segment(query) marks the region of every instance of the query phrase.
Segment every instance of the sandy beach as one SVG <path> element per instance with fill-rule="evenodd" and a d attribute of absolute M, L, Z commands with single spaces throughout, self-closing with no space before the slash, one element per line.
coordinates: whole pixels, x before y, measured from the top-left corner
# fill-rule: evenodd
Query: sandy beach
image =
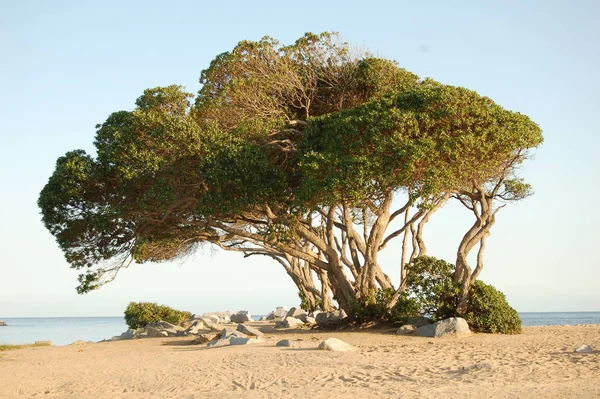
<path fill-rule="evenodd" d="M 190 345 L 191 337 L 145 339 L 51 347 L 33 347 L 10 351 L 0 352 L 0 398 L 213 398 L 292 398 L 297 397 L 330 398 L 464 397 L 469 398 L 596 398 L 600 395 L 600 325 L 552 327 L 526 327 L 521 335 L 512 336 L 477 334 L 467 337 L 436 339 L 394 335 L 384 329 L 356 332 L 268 331 L 265 343 L 209 349 L 204 346 Z M 320 341 L 330 337 L 338 338 L 356 347 L 354 352 L 339 353 L 316 350 Z M 297 340 L 299 348 L 274 347 L 277 340 L 284 339 Z M 591 345 L 596 351 L 588 354 L 574 353 L 574 348 L 584 344 Z"/>

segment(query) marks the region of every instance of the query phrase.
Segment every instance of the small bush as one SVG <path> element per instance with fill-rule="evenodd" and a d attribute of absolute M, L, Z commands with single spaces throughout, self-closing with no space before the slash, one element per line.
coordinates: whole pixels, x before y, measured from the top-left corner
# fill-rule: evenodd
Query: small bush
<path fill-rule="evenodd" d="M 369 295 L 353 301 L 349 304 L 349 308 L 348 315 L 360 322 L 363 322 L 376 320 L 380 321 L 388 319 L 387 304 L 393 294 L 393 290 L 386 290 L 380 289 L 376 291 L 372 291 Z"/>
<path fill-rule="evenodd" d="M 515 334 L 521 332 L 521 321 L 516 311 L 507 303 L 505 295 L 494 287 L 483 282 L 478 279 L 471 287 L 468 299 L 468 312 L 463 316 L 472 328 L 477 331 L 490 333 Z"/>
<path fill-rule="evenodd" d="M 417 258 L 407 266 L 407 287 L 406 291 L 407 299 L 414 301 L 421 315 L 429 317 L 435 320 L 439 320 L 451 317 L 456 316 L 455 310 L 458 303 L 460 288 L 453 282 L 454 267 L 453 265 L 437 258 L 424 256 Z M 414 307 L 415 304 L 407 304 Z"/>
<path fill-rule="evenodd" d="M 143 302 L 131 302 L 125 311 L 125 320 L 127 324 L 131 329 L 135 329 L 143 327 L 152 322 L 165 321 L 175 325 L 179 325 L 188 320 L 193 316 L 190 312 L 176 310 L 164 305 L 159 305 L 155 303 Z"/>

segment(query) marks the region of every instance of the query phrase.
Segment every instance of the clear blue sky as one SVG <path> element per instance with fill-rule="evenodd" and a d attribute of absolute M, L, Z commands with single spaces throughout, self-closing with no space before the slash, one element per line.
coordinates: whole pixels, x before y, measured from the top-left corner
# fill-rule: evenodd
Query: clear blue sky
<path fill-rule="evenodd" d="M 545 142 L 522 172 L 537 192 L 532 198 L 502 210 L 488 243 L 487 262 L 482 278 L 506 293 L 510 303 L 519 311 L 600 311 L 600 263 L 597 251 L 600 217 L 598 209 L 600 84 L 600 1 L 460 1 L 370 1 L 307 1 L 284 7 L 283 2 L 113 1 L 0 1 L 0 316 L 91 316 L 120 315 L 129 301 L 151 300 L 198 312 L 222 309 L 246 309 L 255 314 L 265 313 L 277 305 L 297 304 L 296 289 L 278 264 L 259 259 L 244 259 L 235 254 L 206 251 L 183 263 L 142 265 L 123 271 L 115 282 L 83 297 L 75 294 L 76 272 L 70 270 L 52 236 L 43 228 L 36 204 L 37 196 L 53 170 L 56 158 L 77 147 L 93 152 L 94 127 L 115 110 L 132 109 L 136 98 L 147 88 L 177 83 L 197 92 L 199 75 L 215 55 L 230 49 L 239 41 L 269 35 L 289 44 L 305 32 L 338 31 L 351 43 L 368 48 L 379 56 L 394 59 L 410 71 L 449 84 L 464 86 L 490 97 L 503 106 L 527 114 L 544 129 Z M 431 254 L 453 261 L 455 249 L 470 219 L 463 209 L 451 206 L 434 216 L 427 232 Z M 388 273 L 396 276 L 395 254 L 389 253 Z"/>

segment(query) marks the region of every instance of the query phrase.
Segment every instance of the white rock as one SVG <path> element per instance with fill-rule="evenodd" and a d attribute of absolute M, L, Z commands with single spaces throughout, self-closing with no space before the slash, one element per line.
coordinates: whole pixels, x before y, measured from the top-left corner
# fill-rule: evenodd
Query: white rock
<path fill-rule="evenodd" d="M 592 347 L 588 345 L 583 345 L 575 349 L 575 352 L 578 353 L 593 353 L 594 351 Z"/>
<path fill-rule="evenodd" d="M 256 328 L 242 324 L 238 324 L 237 329 L 239 331 L 247 335 L 252 335 L 256 337 L 261 337 L 265 335 L 261 331 Z"/>
<path fill-rule="evenodd" d="M 415 326 L 411 324 L 407 324 L 400 327 L 396 332 L 396 334 L 401 335 L 407 335 L 412 334 L 415 332 L 416 328 Z"/>
<path fill-rule="evenodd" d="M 415 331 L 415 335 L 425 337 L 439 338 L 447 336 L 470 335 L 471 332 L 467 323 L 463 318 L 458 318 L 454 317 L 438 321 L 433 324 L 420 327 Z"/>
<path fill-rule="evenodd" d="M 286 317 L 285 319 L 276 323 L 276 327 L 287 328 L 295 328 L 304 325 L 304 324 L 305 323 L 300 320 L 293 317 Z"/>
<path fill-rule="evenodd" d="M 326 350 L 338 352 L 343 352 L 352 351 L 356 349 L 354 347 L 338 339 L 334 338 L 330 338 L 323 341 L 319 344 L 318 349 L 322 350 Z"/>
<path fill-rule="evenodd" d="M 288 312 L 286 315 L 286 317 L 292 317 L 297 318 L 302 320 L 302 316 L 306 317 L 307 316 L 306 312 L 302 309 L 300 308 L 292 307 Z"/>

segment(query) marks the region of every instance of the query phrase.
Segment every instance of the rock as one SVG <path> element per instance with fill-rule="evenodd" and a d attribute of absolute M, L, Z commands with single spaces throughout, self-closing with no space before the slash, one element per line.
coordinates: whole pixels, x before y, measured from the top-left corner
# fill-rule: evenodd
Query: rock
<path fill-rule="evenodd" d="M 273 317 L 271 319 L 277 318 L 281 318 L 282 319 L 286 317 L 288 313 L 288 309 L 284 307 L 278 307 L 272 312 L 271 313 Z"/>
<path fill-rule="evenodd" d="M 285 339 L 286 340 L 281 340 L 276 343 L 276 346 L 279 347 L 290 347 L 294 348 L 298 347 L 298 344 L 296 342 Z"/>
<path fill-rule="evenodd" d="M 7 324 L 5 322 L 1 321 L 0 322 L 0 326 L 7 326 Z"/>
<path fill-rule="evenodd" d="M 396 332 L 396 334 L 401 335 L 406 335 L 413 334 L 416 330 L 417 329 L 414 325 L 410 324 L 408 324 L 400 327 Z"/>
<path fill-rule="evenodd" d="M 230 318 L 231 322 L 236 323 L 245 323 L 251 321 L 251 317 L 248 311 L 240 311 L 236 313 L 231 315 Z"/>
<path fill-rule="evenodd" d="M 166 330 L 181 330 L 182 328 L 176 325 L 163 321 L 158 321 L 160 322 L 155 322 L 147 324 L 145 327 L 151 327 Z"/>
<path fill-rule="evenodd" d="M 249 337 L 243 333 L 239 331 L 229 328 L 225 328 L 222 332 L 219 339 L 210 341 L 207 346 L 210 347 L 218 347 L 234 345 L 243 345 L 256 343 L 264 341 L 255 337 Z"/>
<path fill-rule="evenodd" d="M 120 335 L 119 338 L 120 339 L 126 340 L 135 338 L 136 332 L 136 330 L 132 329 L 128 329 L 128 330 Z"/>
<path fill-rule="evenodd" d="M 214 340 L 209 342 L 207 345 L 210 348 L 228 346 L 232 345 L 231 344 L 229 339 L 217 339 L 219 340 Z"/>
<path fill-rule="evenodd" d="M 212 318 L 216 317 L 219 319 L 213 321 L 218 324 L 221 323 L 227 323 L 231 322 L 230 316 L 234 313 L 230 311 L 225 311 L 223 312 L 217 312 L 205 313 L 202 317 L 208 318 Z"/>
<path fill-rule="evenodd" d="M 302 321 L 293 317 L 286 317 L 284 320 L 276 322 L 276 327 L 283 328 L 295 328 L 304 324 Z"/>
<path fill-rule="evenodd" d="M 230 345 L 243 345 L 259 343 L 264 341 L 257 339 L 259 338 L 241 337 L 230 337 L 229 340 L 230 341 Z"/>
<path fill-rule="evenodd" d="M 322 350 L 326 350 L 338 352 L 342 352 L 353 351 L 354 347 L 338 339 L 334 338 L 330 338 L 323 341 L 319 344 L 318 349 Z"/>
<path fill-rule="evenodd" d="M 454 317 L 438 321 L 433 324 L 420 327 L 415 331 L 415 335 L 425 337 L 439 338 L 452 335 L 469 335 L 471 332 L 467 323 L 463 318 L 458 318 Z"/>
<path fill-rule="evenodd" d="M 215 324 L 219 324 L 221 322 L 221 318 L 218 315 L 210 314 L 209 315 L 201 317 L 199 318 L 204 321 L 208 319 L 209 320 L 213 323 Z"/>
<path fill-rule="evenodd" d="M 323 311 L 319 310 L 315 310 L 311 312 L 310 311 L 309 316 L 312 317 L 316 319 L 316 318 L 318 314 L 323 313 Z"/>
<path fill-rule="evenodd" d="M 261 331 L 256 328 L 242 324 L 238 324 L 237 329 L 237 331 L 239 331 L 247 335 L 251 335 L 257 337 L 263 337 L 264 335 Z"/>
<path fill-rule="evenodd" d="M 320 325 L 324 325 L 343 320 L 347 315 L 344 310 L 334 310 L 336 311 L 318 313 L 316 316 L 316 323 Z"/>
<path fill-rule="evenodd" d="M 78 340 L 71 343 L 70 346 L 77 346 L 86 345 L 92 343 L 92 342 L 80 340 Z"/>
<path fill-rule="evenodd" d="M 186 334 L 192 334 L 196 335 L 202 331 L 204 330 L 208 330 L 209 329 L 204 323 L 201 319 L 197 319 L 192 322 L 192 323 L 185 331 Z"/>
<path fill-rule="evenodd" d="M 306 316 L 304 320 L 303 320 L 306 324 L 313 325 L 317 324 L 316 321 L 316 319 L 314 317 Z"/>
<path fill-rule="evenodd" d="M 307 317 L 305 316 L 307 316 L 306 312 L 302 309 L 294 307 L 292 307 L 288 312 L 286 315 L 286 317 L 292 317 L 300 319 L 302 319 L 301 316 Z"/>
<path fill-rule="evenodd" d="M 244 336 L 246 335 L 241 332 L 237 331 L 238 330 L 231 327 L 226 327 L 222 329 L 220 333 L 220 338 L 225 338 L 229 337 L 233 335 L 240 336 Z"/>
<path fill-rule="evenodd" d="M 220 335 L 217 333 L 214 332 L 210 333 L 202 333 L 197 335 L 199 336 L 190 342 L 192 345 L 203 344 L 209 342 L 214 341 L 218 339 Z"/>
<path fill-rule="evenodd" d="M 592 347 L 588 345 L 583 345 L 577 348 L 576 348 L 574 352 L 579 353 L 593 353 L 594 351 Z"/>
<path fill-rule="evenodd" d="M 136 330 L 136 337 L 141 338 L 155 338 L 168 337 L 170 334 L 166 331 L 161 330 L 157 328 L 151 327 L 145 327 L 140 329 Z"/>
<path fill-rule="evenodd" d="M 406 324 L 412 325 L 416 328 L 432 324 L 434 323 L 432 319 L 422 316 L 415 316 L 417 317 L 412 317 L 407 320 Z"/>
<path fill-rule="evenodd" d="M 221 328 L 217 322 L 216 324 L 213 320 L 215 319 L 207 318 L 202 318 L 200 319 L 208 329 L 216 331 L 220 331 L 222 329 Z"/>

